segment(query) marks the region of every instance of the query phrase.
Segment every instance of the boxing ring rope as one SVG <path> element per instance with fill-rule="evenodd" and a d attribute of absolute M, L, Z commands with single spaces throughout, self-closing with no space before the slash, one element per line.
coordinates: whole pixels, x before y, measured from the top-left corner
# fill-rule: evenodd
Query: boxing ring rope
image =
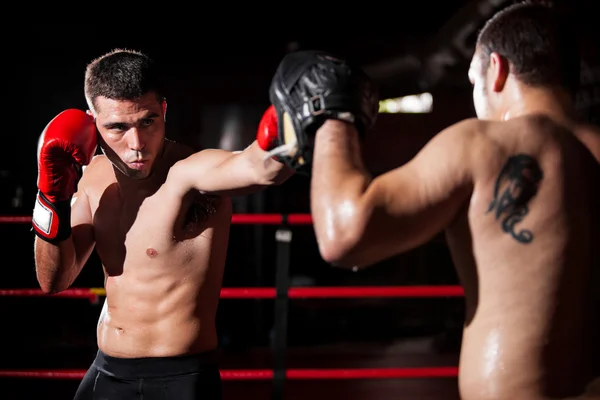
<path fill-rule="evenodd" d="M 464 296 L 463 287 L 454 285 L 416 286 L 370 286 L 338 287 L 293 287 L 289 285 L 290 246 L 292 239 L 291 225 L 312 225 L 311 214 L 232 214 L 232 224 L 258 224 L 278 226 L 275 236 L 277 243 L 275 287 L 241 287 L 221 288 L 220 298 L 224 299 L 275 299 L 275 314 L 273 348 L 275 353 L 273 369 L 239 370 L 221 370 L 222 380 L 240 380 L 273 381 L 274 399 L 283 399 L 283 383 L 288 380 L 398 379 L 407 378 L 455 378 L 458 374 L 458 367 L 380 368 L 332 369 L 293 369 L 285 367 L 285 353 L 287 342 L 288 301 L 292 299 L 391 298 L 433 298 L 460 297 Z M 39 289 L 0 289 L 0 296 L 32 297 L 83 298 L 96 303 L 100 297 L 107 295 L 104 288 L 71 288 L 56 294 L 47 294 Z M 0 377 L 47 379 L 81 379 L 87 370 L 61 369 L 63 370 L 0 370 Z M 25 224 L 31 223 L 31 216 L 9 216 L 0 216 L 0 223 Z"/>
<path fill-rule="evenodd" d="M 274 225 L 312 225 L 312 218 L 310 214 L 291 213 L 293 214 L 232 214 L 232 224 L 251 224 Z M 7 215 L 3 216 L 0 216 L 0 223 L 20 223 L 24 224 L 31 223 L 31 216 L 14 216 Z"/>
<path fill-rule="evenodd" d="M 439 286 L 388 286 L 326 287 L 292 287 L 288 289 L 288 298 L 297 299 L 326 298 L 380 298 L 451 297 L 463 297 L 463 289 L 459 286 Z M 54 294 L 47 294 L 39 289 L 0 289 L 0 296 L 28 297 L 35 296 L 82 298 L 93 300 L 106 294 L 104 288 L 73 288 Z M 223 288 L 220 295 L 221 299 L 276 299 L 276 289 L 268 287 L 260 288 L 251 287 L 249 288 Z"/>
<path fill-rule="evenodd" d="M 456 377 L 459 369 L 455 367 L 421 367 L 419 368 L 374 368 L 368 369 L 364 368 L 348 369 L 287 369 L 285 373 L 286 379 L 295 380 L 324 380 L 367 379 L 431 378 Z M 54 379 L 82 379 L 87 370 L 63 369 L 65 370 L 0 370 L 0 377 Z M 247 380 L 271 380 L 275 377 L 273 370 L 258 369 L 254 370 L 220 370 L 221 379 L 234 381 Z"/>

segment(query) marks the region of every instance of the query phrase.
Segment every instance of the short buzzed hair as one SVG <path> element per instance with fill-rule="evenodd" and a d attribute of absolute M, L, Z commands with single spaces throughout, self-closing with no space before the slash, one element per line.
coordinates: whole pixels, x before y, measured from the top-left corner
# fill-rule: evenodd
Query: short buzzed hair
<path fill-rule="evenodd" d="M 115 49 L 89 62 L 86 69 L 84 89 L 86 101 L 91 111 L 96 113 L 96 98 L 100 96 L 116 100 L 134 100 L 150 92 L 156 92 L 158 102 L 163 99 L 163 88 L 158 69 L 154 61 L 148 56 L 140 51 L 125 49 Z"/>
<path fill-rule="evenodd" d="M 580 58 L 578 47 L 576 29 L 574 23 L 557 10 L 548 4 L 538 2 L 524 1 L 506 7 L 499 11 L 487 21 L 479 33 L 476 44 L 482 55 L 482 66 L 484 70 L 488 67 L 490 54 L 495 52 L 508 60 L 512 66 L 514 75 L 523 83 L 533 86 L 560 86 L 573 93 L 577 90 L 580 78 Z"/>

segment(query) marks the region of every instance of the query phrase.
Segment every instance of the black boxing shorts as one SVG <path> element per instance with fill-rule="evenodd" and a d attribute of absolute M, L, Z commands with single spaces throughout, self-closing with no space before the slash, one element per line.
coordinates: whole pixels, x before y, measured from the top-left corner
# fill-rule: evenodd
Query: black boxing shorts
<path fill-rule="evenodd" d="M 193 400 L 197 399 L 216 400 L 221 400 L 221 379 L 214 352 L 172 357 L 128 358 L 121 358 L 111 357 L 98 350 L 97 355 L 81 382 L 73 400 L 127 400 L 131 399 L 156 400 Z"/>

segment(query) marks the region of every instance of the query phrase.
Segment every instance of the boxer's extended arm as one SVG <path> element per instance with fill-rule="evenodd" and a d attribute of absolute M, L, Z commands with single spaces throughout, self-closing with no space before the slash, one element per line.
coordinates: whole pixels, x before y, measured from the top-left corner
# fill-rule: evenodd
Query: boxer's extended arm
<path fill-rule="evenodd" d="M 353 126 L 339 121 L 329 120 L 317 132 L 315 144 L 311 185 L 311 206 L 315 231 L 321 255 L 326 261 L 345 267 L 366 266 L 425 243 L 448 225 L 468 198 L 472 185 L 470 160 L 476 121 L 468 120 L 450 127 L 436 135 L 409 163 L 373 179 L 366 172 L 360 154 L 357 134 Z"/>
<path fill-rule="evenodd" d="M 73 283 L 90 256 L 94 246 L 94 240 L 91 211 L 88 198 L 84 190 L 79 190 L 73 197 L 73 202 L 71 210 L 71 220 L 72 232 L 69 238 L 57 244 L 52 244 L 36 237 L 34 243 L 34 254 L 37 279 L 41 289 L 46 293 L 57 293 L 66 289 Z"/>
<path fill-rule="evenodd" d="M 261 149 L 255 141 L 243 151 L 234 152 L 218 149 L 208 149 L 200 151 L 177 163 L 171 168 L 167 181 L 170 191 L 175 190 L 182 194 L 194 189 L 202 192 L 232 196 L 250 194 L 271 185 L 277 185 L 282 183 L 292 175 L 293 171 L 281 163 L 269 157 L 265 159 L 267 152 Z"/>

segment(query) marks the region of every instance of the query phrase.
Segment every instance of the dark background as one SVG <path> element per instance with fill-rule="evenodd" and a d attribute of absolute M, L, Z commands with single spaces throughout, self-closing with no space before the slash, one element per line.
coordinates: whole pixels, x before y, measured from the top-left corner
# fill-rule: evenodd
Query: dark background
<path fill-rule="evenodd" d="M 0 215 L 31 215 L 36 189 L 36 148 L 38 136 L 48 121 L 65 108 L 86 108 L 83 92 L 84 69 L 90 60 L 116 47 L 143 50 L 163 65 L 168 83 L 167 137 L 201 148 L 216 147 L 239 151 L 252 141 L 261 116 L 268 103 L 268 85 L 278 63 L 286 52 L 309 48 L 327 50 L 360 63 L 380 87 L 383 99 L 430 91 L 435 99 L 432 114 L 382 114 L 363 148 L 368 167 L 375 175 L 405 163 L 435 133 L 452 123 L 474 115 L 467 73 L 477 29 L 490 14 L 510 1 L 482 1 L 451 0 L 437 2 L 356 3 L 357 8 L 329 7 L 325 3 L 261 5 L 208 5 L 188 6 L 139 4 L 143 9 L 127 14 L 98 5 L 88 15 L 82 8 L 51 18 L 40 11 L 30 20 L 19 19 L 18 29 L 6 32 L 3 51 L 5 111 L 0 160 Z M 289 328 L 290 366 L 351 368 L 365 366 L 365 359 L 391 366 L 457 362 L 463 313 L 461 298 L 431 299 L 295 300 L 290 303 Z M 96 351 L 95 329 L 101 305 L 75 299 L 20 297 L 0 297 L 0 369 L 49 368 L 87 369 Z M 293 286 L 400 285 L 459 284 L 442 235 L 425 245 L 358 273 L 330 267 L 319 257 L 312 227 L 293 227 L 291 274 Z M 225 368 L 270 368 L 273 319 L 272 300 L 222 300 L 217 318 Z M 225 287 L 274 286 L 275 271 L 275 226 L 233 225 L 224 283 Z M 582 85 L 577 102 L 583 118 L 599 124 L 600 82 L 599 43 L 592 16 L 597 14 L 592 0 L 556 2 L 580 21 L 582 58 Z M 33 262 L 33 237 L 28 224 L 1 224 L 3 261 L 0 288 L 37 288 Z M 234 199 L 234 213 L 309 213 L 308 179 L 297 175 L 284 184 L 255 195 Z M 49 398 L 69 399 L 79 382 L 0 379 L 0 399 L 33 398 L 36 389 Z M 101 287 L 104 279 L 95 253 L 73 287 Z M 423 343 L 428 343 L 422 358 L 385 356 L 401 343 Z M 225 382 L 226 398 L 236 398 L 236 383 Z M 375 398 L 384 398 L 386 387 L 375 387 Z M 267 398 L 268 388 L 258 392 L 253 398 Z"/>

